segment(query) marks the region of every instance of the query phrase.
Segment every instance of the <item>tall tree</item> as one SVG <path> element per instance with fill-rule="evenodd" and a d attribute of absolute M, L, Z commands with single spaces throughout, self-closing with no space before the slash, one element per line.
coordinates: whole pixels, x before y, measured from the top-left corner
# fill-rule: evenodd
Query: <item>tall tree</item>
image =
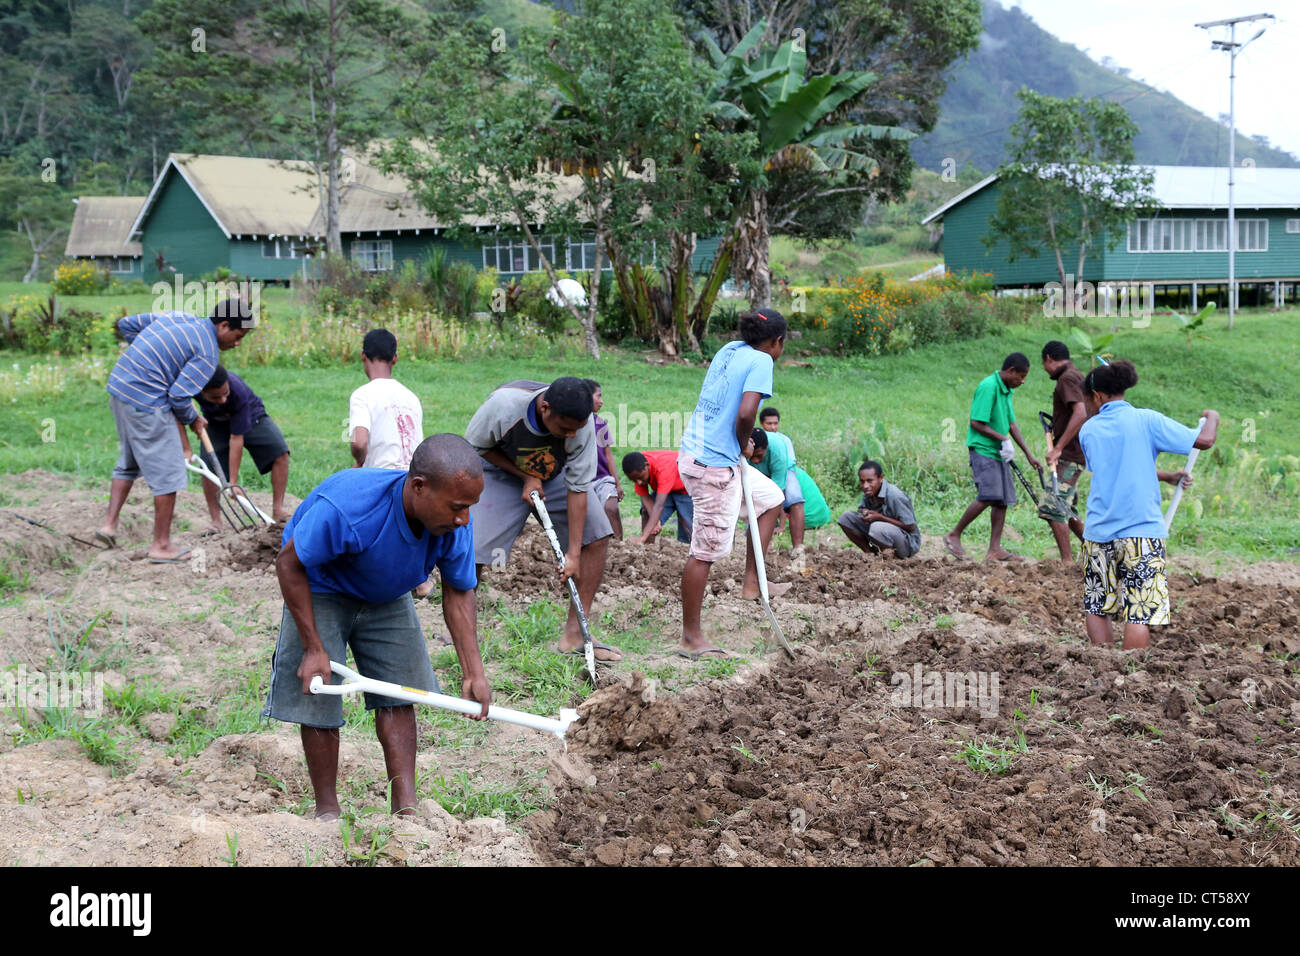
<path fill-rule="evenodd" d="M 52 254 L 58 243 L 67 237 L 72 207 L 71 198 L 58 183 L 47 176 L 43 177 L 41 165 L 30 160 L 8 159 L 0 162 L 0 226 L 15 229 L 28 241 L 32 256 L 30 265 L 22 280 L 27 283 L 39 280 L 43 256 Z"/>
<path fill-rule="evenodd" d="M 810 74 L 821 75 L 857 70 L 875 73 L 876 81 L 836 112 L 841 121 L 875 126 L 902 126 L 921 133 L 932 130 L 939 117 L 939 100 L 946 87 L 949 66 L 978 46 L 981 29 L 981 0 L 678 0 L 677 6 L 692 23 L 707 30 L 724 49 L 734 47 L 760 22 L 767 24 L 760 44 L 766 48 L 790 39 L 805 47 Z M 848 237 L 860 224 L 863 212 L 870 201 L 893 202 L 902 198 L 910 187 L 912 161 L 907 144 L 896 140 L 867 140 L 856 147 L 876 162 L 872 168 L 848 169 L 833 181 L 798 168 L 769 169 L 767 199 L 773 231 L 809 240 Z"/>
<path fill-rule="evenodd" d="M 1098 247 L 1112 249 L 1123 239 L 1127 222 L 1155 211 L 1152 170 L 1135 164 L 1133 142 L 1138 129 L 1122 105 L 1099 98 L 1055 98 L 1024 88 L 1019 93 L 1020 111 L 1008 143 L 1009 160 L 996 170 L 1001 182 L 997 208 L 983 242 L 990 248 L 1001 239 L 1009 243 L 1009 258 L 1034 257 L 1048 250 L 1054 257 L 1063 290 L 1067 288 L 1066 254 L 1076 256 L 1073 274 L 1080 281 L 1089 252 Z"/>
<path fill-rule="evenodd" d="M 694 249 L 694 233 L 715 229 L 719 203 L 710 191 L 727 171 L 701 175 L 702 154 L 717 157 L 712 138 L 702 135 L 706 70 L 686 45 L 674 17 L 654 0 L 584 0 L 573 15 L 558 13 L 553 31 L 522 33 L 513 51 L 483 35 L 450 41 L 441 33 L 436 49 L 420 51 L 422 74 L 404 90 L 401 114 L 412 137 L 390 143 L 384 156 L 413 183 L 422 203 L 457 234 L 473 239 L 474 222 L 488 222 L 518 233 L 529 244 L 535 261 L 555 283 L 566 238 L 595 234 L 587 308 L 567 303 L 584 330 L 589 353 L 599 356 L 595 325 L 605 263 L 609 258 L 625 303 L 642 317 L 639 333 L 657 336 L 665 354 L 677 356 L 682 340 L 692 340 L 687 318 L 691 277 L 689 253 L 683 269 L 665 267 L 666 278 L 680 307 L 651 311 L 647 261 L 658 255 L 679 266 L 682 248 Z M 628 22 L 638 23 L 635 42 L 628 42 Z"/>
<path fill-rule="evenodd" d="M 278 159 L 314 159 L 328 254 L 341 255 L 339 208 L 344 181 L 342 163 L 345 150 L 364 146 L 382 131 L 387 114 L 384 85 L 375 78 L 392 70 L 401 49 L 413 38 L 414 21 L 400 6 L 387 0 L 159 0 L 139 21 L 157 47 L 158 55 L 142 79 L 162 104 L 199 113 L 207 119 L 193 131 L 195 144 L 234 141 L 246 152 L 258 151 Z"/>

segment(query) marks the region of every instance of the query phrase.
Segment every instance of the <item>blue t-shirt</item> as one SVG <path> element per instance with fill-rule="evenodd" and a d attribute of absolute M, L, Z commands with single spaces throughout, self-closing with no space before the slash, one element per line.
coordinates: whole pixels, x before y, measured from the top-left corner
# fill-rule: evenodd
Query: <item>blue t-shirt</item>
<path fill-rule="evenodd" d="M 713 358 L 705 378 L 697 405 L 685 430 L 680 447 L 682 452 L 708 466 L 733 466 L 739 463 L 741 450 L 736 432 L 736 420 L 744 392 L 757 392 L 764 398 L 771 397 L 772 391 L 774 362 L 771 356 L 750 346 L 742 341 L 733 341 L 722 347 Z"/>
<path fill-rule="evenodd" d="M 336 473 L 318 485 L 296 509 L 282 535 L 282 548 L 292 539 L 298 556 L 305 567 L 312 592 L 342 594 L 374 604 L 390 602 L 424 582 L 436 565 L 444 582 L 459 590 L 473 590 L 476 585 L 472 520 L 450 533 L 434 536 L 423 528 L 418 538 L 412 531 L 401 502 L 407 471 L 361 467 Z"/>
<path fill-rule="evenodd" d="M 1189 454 L 1200 430 L 1185 426 L 1151 409 L 1137 409 L 1123 399 L 1107 403 L 1080 428 L 1079 437 L 1088 468 L 1092 472 L 1084 536 L 1087 541 L 1106 542 L 1121 538 L 1166 538 L 1155 460 L 1159 453 Z"/>

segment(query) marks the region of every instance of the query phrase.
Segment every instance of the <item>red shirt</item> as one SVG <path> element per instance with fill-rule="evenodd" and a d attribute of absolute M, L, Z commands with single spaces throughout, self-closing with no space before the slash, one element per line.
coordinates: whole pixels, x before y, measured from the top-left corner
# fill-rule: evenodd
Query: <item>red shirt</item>
<path fill-rule="evenodd" d="M 678 452 L 673 450 L 642 451 L 647 461 L 648 476 L 646 485 L 634 484 L 634 491 L 639 496 L 654 495 L 663 490 L 685 494 L 686 490 L 678 472 L 677 465 Z"/>

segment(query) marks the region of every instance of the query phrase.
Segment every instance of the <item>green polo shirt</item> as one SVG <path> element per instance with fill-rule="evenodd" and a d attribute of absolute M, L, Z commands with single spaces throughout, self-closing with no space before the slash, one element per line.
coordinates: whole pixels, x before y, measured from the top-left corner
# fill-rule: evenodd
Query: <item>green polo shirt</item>
<path fill-rule="evenodd" d="M 1000 373 L 995 372 L 979 383 L 975 391 L 968 419 L 987 423 L 994 431 L 1008 436 L 1010 424 L 1015 420 L 1011 397 L 1013 390 L 1003 382 Z M 1000 443 L 968 427 L 966 446 L 989 458 L 1000 459 Z"/>

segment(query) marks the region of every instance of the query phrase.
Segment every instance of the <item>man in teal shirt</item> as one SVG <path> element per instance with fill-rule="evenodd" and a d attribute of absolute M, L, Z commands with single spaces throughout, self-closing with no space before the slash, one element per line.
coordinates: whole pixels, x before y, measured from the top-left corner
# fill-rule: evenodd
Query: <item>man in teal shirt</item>
<path fill-rule="evenodd" d="M 967 526 L 987 508 L 991 508 L 991 531 L 987 557 L 1002 561 L 1020 558 L 1002 548 L 1001 541 L 1007 508 L 1017 503 L 1009 462 L 1014 456 L 1012 440 L 1019 445 L 1033 468 L 1039 469 L 1041 465 L 1026 445 L 1015 420 L 1010 393 L 1024 383 L 1029 371 L 1029 360 L 1025 354 L 1016 352 L 1006 357 L 1001 369 L 981 381 L 975 391 L 971 406 L 967 439 L 968 455 L 977 493 L 957 524 L 944 538 L 945 548 L 960 560 L 967 556 L 961 544 L 961 536 Z"/>

